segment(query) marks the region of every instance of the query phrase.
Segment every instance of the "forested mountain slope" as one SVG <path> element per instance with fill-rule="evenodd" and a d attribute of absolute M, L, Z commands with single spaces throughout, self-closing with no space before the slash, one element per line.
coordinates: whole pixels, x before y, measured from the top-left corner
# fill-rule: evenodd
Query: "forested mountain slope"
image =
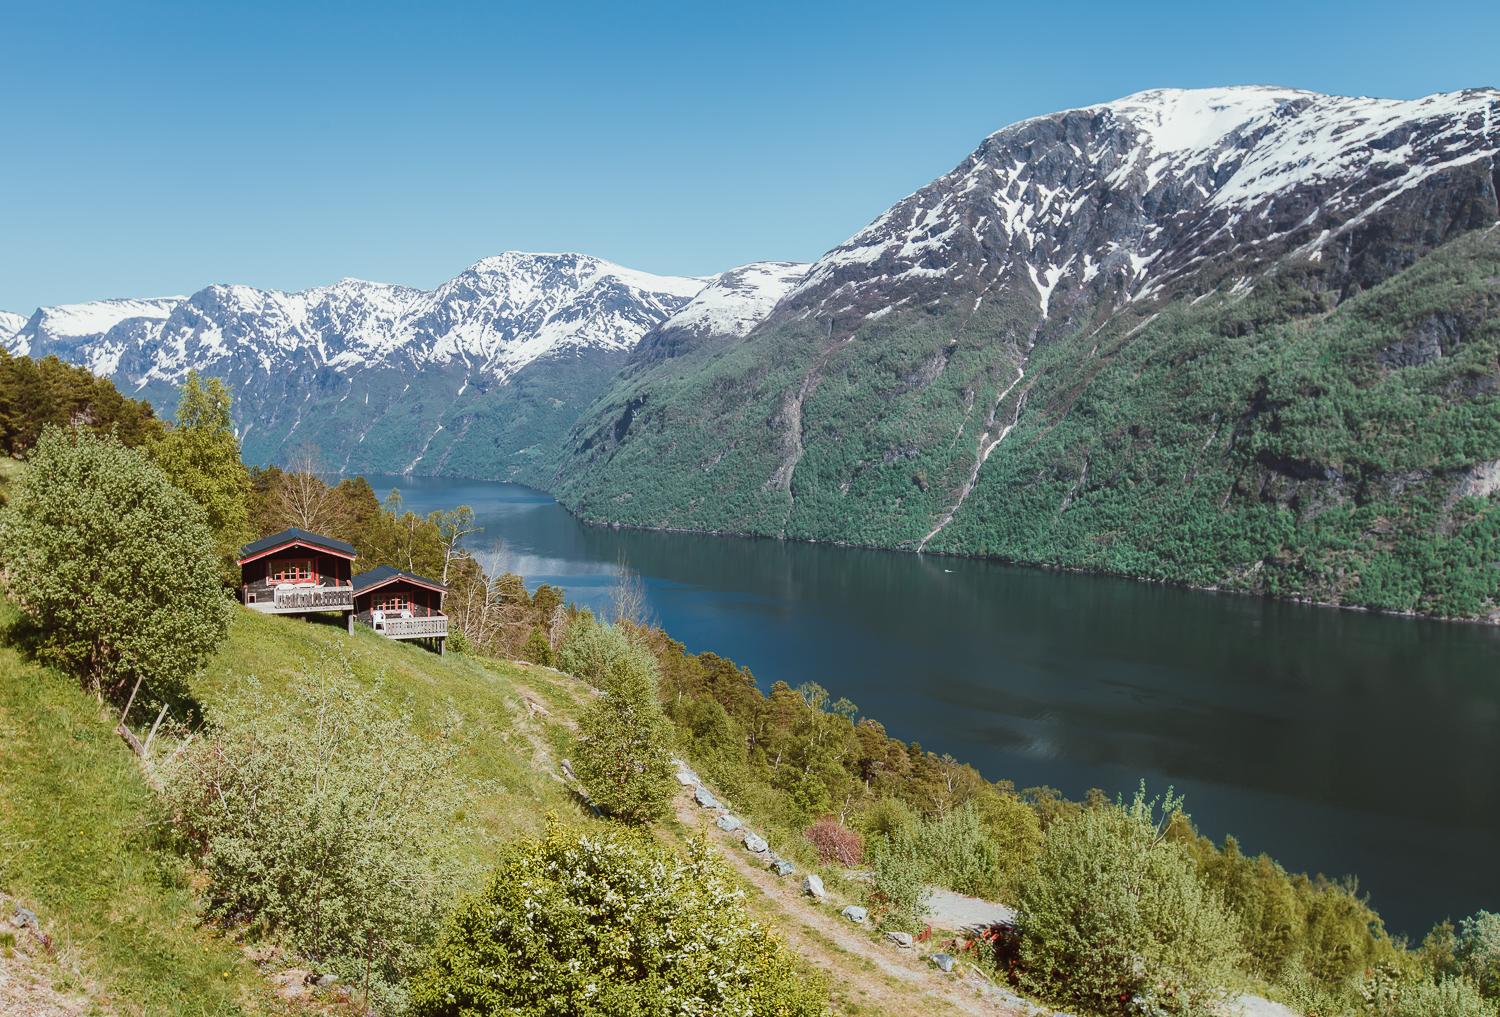
<path fill-rule="evenodd" d="M 957 168 L 897 205 L 827 256 L 742 340 L 697 346 L 624 378 L 585 414 L 545 480 L 566 504 L 590 520 L 771 535 L 969 554 L 1380 607 L 1472 616 L 1496 609 L 1496 489 L 1500 476 L 1500 233 L 1496 233 L 1500 92 L 1477 90 L 1408 102 L 1342 98 L 1266 88 L 1152 92 L 1023 122 L 994 134 Z"/>

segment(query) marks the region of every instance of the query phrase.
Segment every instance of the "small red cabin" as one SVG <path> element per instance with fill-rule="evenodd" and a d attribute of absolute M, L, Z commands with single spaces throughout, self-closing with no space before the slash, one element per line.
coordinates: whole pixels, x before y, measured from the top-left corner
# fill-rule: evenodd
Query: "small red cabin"
<path fill-rule="evenodd" d="M 242 575 L 241 600 L 248 608 L 266 613 L 282 614 L 328 612 L 339 612 L 345 615 L 352 631 L 353 601 L 352 563 L 356 555 L 354 547 L 348 543 L 296 528 L 291 528 L 246 545 L 242 550 L 239 562 Z"/>
<path fill-rule="evenodd" d="M 380 566 L 353 577 L 355 618 L 390 639 L 429 641 L 440 654 L 444 651 L 449 621 L 441 609 L 446 588 L 443 584 L 388 566 Z"/>

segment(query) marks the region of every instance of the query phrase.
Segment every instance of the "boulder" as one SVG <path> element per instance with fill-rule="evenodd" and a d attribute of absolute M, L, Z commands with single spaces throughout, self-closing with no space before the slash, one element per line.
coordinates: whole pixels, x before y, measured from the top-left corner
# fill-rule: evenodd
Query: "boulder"
<path fill-rule="evenodd" d="M 821 877 L 814 873 L 810 873 L 805 876 L 802 884 L 803 892 L 819 901 L 825 899 L 826 893 Z"/>
<path fill-rule="evenodd" d="M 561 760 L 561 769 L 568 780 L 576 782 L 576 777 L 570 760 L 566 758 Z"/>
<path fill-rule="evenodd" d="M 12 923 L 19 929 L 26 929 L 37 933 L 41 932 L 39 920 L 35 913 L 23 907 L 16 906 Z"/>
<path fill-rule="evenodd" d="M 682 786 L 695 786 L 700 783 L 699 778 L 692 771 L 685 769 L 679 769 L 675 775 L 676 779 Z"/>
<path fill-rule="evenodd" d="M 704 787 L 700 785 L 696 787 L 694 795 L 695 801 L 701 806 L 705 808 L 717 808 L 721 807 L 717 799 Z"/>
<path fill-rule="evenodd" d="M 743 843 L 746 849 L 754 853 L 764 853 L 768 851 L 768 842 L 762 837 L 746 829 L 743 839 Z"/>
<path fill-rule="evenodd" d="M 715 824 L 718 828 L 727 832 L 733 831 L 739 829 L 742 825 L 741 821 L 737 818 L 730 814 L 725 814 L 720 816 L 715 820 Z"/>
<path fill-rule="evenodd" d="M 914 937 L 909 932 L 895 931 L 886 933 L 886 938 L 897 946 L 902 949 L 911 949 L 914 944 Z"/>
<path fill-rule="evenodd" d="M 794 865 L 788 861 L 779 857 L 773 857 L 769 867 L 777 875 L 783 877 L 792 874 L 796 871 Z"/>
<path fill-rule="evenodd" d="M 931 960 L 939 969 L 946 973 L 950 973 L 955 969 L 956 963 L 956 958 L 947 953 L 940 952 L 932 955 Z"/>
<path fill-rule="evenodd" d="M 868 917 L 868 913 L 865 907 L 854 905 L 848 905 L 841 911 L 841 915 L 850 921 L 857 924 L 863 924 Z"/>

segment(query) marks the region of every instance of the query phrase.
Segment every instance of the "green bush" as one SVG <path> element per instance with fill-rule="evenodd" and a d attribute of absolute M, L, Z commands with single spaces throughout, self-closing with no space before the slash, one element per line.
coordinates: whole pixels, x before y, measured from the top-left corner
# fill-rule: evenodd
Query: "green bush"
<path fill-rule="evenodd" d="M 580 739 L 575 770 L 591 800 L 606 813 L 628 823 L 646 823 L 665 815 L 675 789 L 670 762 L 671 729 L 657 695 L 657 661 L 648 651 L 633 644 L 616 626 L 576 626 L 588 648 L 587 665 L 598 669 L 590 677 L 605 693 L 585 711 L 579 723 Z M 575 645 L 570 633 L 568 648 Z"/>
<path fill-rule="evenodd" d="M 617 626 L 601 623 L 586 615 L 570 625 L 558 657 L 558 667 L 562 670 L 584 679 L 599 688 L 605 688 L 618 671 L 627 667 L 641 667 L 640 656 L 623 629 Z"/>
<path fill-rule="evenodd" d="M 981 824 L 977 810 L 971 802 L 935 818 L 907 828 L 897 836 L 908 841 L 911 851 L 924 861 L 932 881 L 951 890 L 976 896 L 995 896 L 1003 889 L 999 847 Z"/>
<path fill-rule="evenodd" d="M 10 594 L 35 628 L 39 655 L 78 673 L 97 694 L 121 698 L 142 682 L 150 695 L 168 699 L 185 695 L 188 679 L 198 672 L 227 633 L 230 605 L 220 586 L 214 539 L 200 507 L 142 455 L 113 438 L 51 428 L 43 432 L 0 518 L 0 554 Z"/>
<path fill-rule="evenodd" d="M 1219 897 L 1204 886 L 1194 863 L 1181 846 L 1164 839 L 1165 821 L 1157 818 L 1157 803 L 1146 799 L 1143 787 L 1129 806 L 1109 805 L 1086 809 L 1049 829 L 1033 874 L 1025 881 L 1019 902 L 1020 952 L 1023 982 L 1044 998 L 1104 1015 L 1151 1013 L 1196 1017 L 1211 1014 L 1222 1004 L 1234 967 L 1237 927 Z M 1168 818 L 1181 808 L 1169 795 L 1164 807 Z"/>
<path fill-rule="evenodd" d="M 891 841 L 880 837 L 873 845 L 873 871 L 867 898 L 870 911 L 879 927 L 888 930 L 915 932 L 924 926 L 927 909 L 929 870 L 926 862 L 906 839 Z"/>
<path fill-rule="evenodd" d="M 1394 1005 L 1382 1013 L 1381 1017 L 1482 1017 L 1495 1017 L 1496 1009 L 1469 980 L 1461 977 L 1447 979 L 1437 982 L 1425 980 L 1409 983 L 1403 986 Z"/>
<path fill-rule="evenodd" d="M 1454 948 L 1454 958 L 1461 972 L 1466 975 L 1487 999 L 1500 999 L 1500 914 L 1482 911 L 1461 922 Z"/>
<path fill-rule="evenodd" d="M 425 968 L 411 982 L 411 1005 L 416 1017 L 505 1014 L 515 1017 L 650 1017 L 689 1014 L 801 1016 L 826 1013 L 826 992 L 818 980 L 797 969 L 783 944 L 747 915 L 742 894 L 704 843 L 695 842 L 684 860 L 648 838 L 617 833 L 582 833 L 552 824 L 544 839 L 515 846 L 481 893 L 461 903 L 446 924 Z"/>
<path fill-rule="evenodd" d="M 461 809 L 464 790 L 448 774 L 453 751 L 449 738 L 430 739 L 414 731 L 409 718 L 391 718 L 371 705 L 369 691 L 356 680 L 347 658 L 324 662 L 294 684 L 297 698 L 290 703 L 261 694 L 253 684 L 238 702 L 211 717 L 218 729 L 185 752 L 166 774 L 163 799 L 177 842 L 201 865 L 208 879 L 204 896 L 211 918 L 280 942 L 389 1008 L 400 1003 L 402 979 L 414 965 L 417 948 L 429 942 L 451 878 L 443 869 L 440 850 Z"/>

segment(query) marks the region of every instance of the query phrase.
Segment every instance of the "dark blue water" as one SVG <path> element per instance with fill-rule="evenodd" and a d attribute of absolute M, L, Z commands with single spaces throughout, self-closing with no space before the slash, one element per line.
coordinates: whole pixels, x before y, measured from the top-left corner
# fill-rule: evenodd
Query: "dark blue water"
<path fill-rule="evenodd" d="M 378 494 L 399 486 L 409 506 L 422 512 L 468 503 L 484 529 L 470 543 L 487 567 L 564 587 L 573 601 L 605 608 L 621 559 L 644 578 L 651 609 L 664 628 L 693 651 L 711 650 L 750 667 L 760 683 L 817 681 L 886 725 L 891 734 L 972 763 L 991 779 L 1008 778 L 1021 787 L 1047 783 L 1076 798 L 1095 785 L 1111 793 L 1130 791 L 1143 776 L 1156 791 L 1175 784 L 1201 830 L 1215 838 L 1233 832 L 1249 852 L 1267 851 L 1292 870 L 1356 875 L 1392 928 L 1420 936 L 1435 920 L 1500 907 L 1500 629 L 1391 618 L 972 561 L 761 540 L 615 530 L 582 525 L 544 494 L 513 485 L 475 481 L 371 477 Z"/>

